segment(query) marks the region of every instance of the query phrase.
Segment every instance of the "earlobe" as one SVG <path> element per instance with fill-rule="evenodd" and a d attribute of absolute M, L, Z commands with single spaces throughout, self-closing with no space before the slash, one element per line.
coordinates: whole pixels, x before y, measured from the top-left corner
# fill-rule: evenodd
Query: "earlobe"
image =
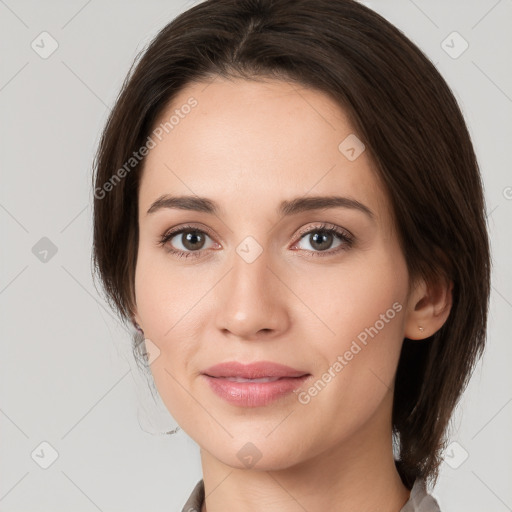
<path fill-rule="evenodd" d="M 410 298 L 404 332 L 404 337 L 413 340 L 420 340 L 425 339 L 433 335 L 443 326 L 447 319 L 451 310 L 452 300 L 453 282 L 441 279 L 434 283 L 427 285 L 425 281 L 419 282 Z"/>

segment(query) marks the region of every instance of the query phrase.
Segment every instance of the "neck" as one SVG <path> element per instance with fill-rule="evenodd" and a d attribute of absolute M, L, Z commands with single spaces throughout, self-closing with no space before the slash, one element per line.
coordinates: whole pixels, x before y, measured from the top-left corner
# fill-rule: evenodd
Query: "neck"
<path fill-rule="evenodd" d="M 200 450 L 206 499 L 201 512 L 222 512 L 226 510 L 236 510 L 240 512 L 254 512 L 264 510 L 268 512 L 296 512 L 300 510 L 328 510 L 359 512 L 378 510 L 382 512 L 399 512 L 409 498 L 410 492 L 403 484 L 394 464 L 389 421 L 376 422 L 374 418 L 371 424 L 335 447 L 292 466 L 277 469 L 263 470 L 234 468 L 223 463 L 205 450 Z"/>

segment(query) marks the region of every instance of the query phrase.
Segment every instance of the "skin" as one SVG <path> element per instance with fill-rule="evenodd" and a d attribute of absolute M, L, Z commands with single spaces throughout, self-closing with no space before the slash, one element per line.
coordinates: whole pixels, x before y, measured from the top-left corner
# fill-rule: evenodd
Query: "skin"
<path fill-rule="evenodd" d="M 280 81 L 230 81 L 217 77 L 212 82 L 189 84 L 171 103 L 158 121 L 165 121 L 192 96 L 199 102 L 149 153 L 145 161 L 139 192 L 139 246 L 135 280 L 136 306 L 134 318 L 160 352 L 150 367 L 164 404 L 185 432 L 199 444 L 208 512 L 230 510 L 280 512 L 330 510 L 398 512 L 410 497 L 394 466 L 391 439 L 391 419 L 393 384 L 403 338 L 424 339 L 438 330 L 446 320 L 452 302 L 449 285 L 428 286 L 420 279 L 413 286 L 400 248 L 389 203 L 367 151 L 351 162 L 337 147 L 354 130 L 341 107 L 321 92 Z M 301 404 L 295 392 L 262 407 L 246 408 L 229 404 L 213 393 L 200 372 L 223 361 L 275 361 L 313 374 L 301 388 L 307 390 L 347 350 L 360 333 L 377 322 L 396 302 L 403 307 L 308 404 Z M 335 194 L 355 199 L 373 211 L 373 218 L 358 210 L 340 207 L 308 211 L 285 217 L 275 213 L 281 201 L 306 196 L 327 196 Z M 188 224 L 205 231 L 204 244 L 194 242 L 202 252 L 199 257 L 179 258 L 157 243 L 167 231 Z M 218 202 L 220 214 L 165 207 L 148 215 L 147 210 L 162 194 L 202 196 Z M 349 231 L 355 240 L 351 246 L 334 236 L 323 243 L 324 251 L 312 245 L 314 230 L 323 222 Z M 249 264 L 235 250 L 248 235 L 256 239 L 263 252 Z M 254 466 L 248 468 L 236 455 L 248 441 L 257 447 L 262 456 Z M 186 252 L 182 233 L 166 244 Z M 299 232 L 313 231 L 301 239 Z"/>

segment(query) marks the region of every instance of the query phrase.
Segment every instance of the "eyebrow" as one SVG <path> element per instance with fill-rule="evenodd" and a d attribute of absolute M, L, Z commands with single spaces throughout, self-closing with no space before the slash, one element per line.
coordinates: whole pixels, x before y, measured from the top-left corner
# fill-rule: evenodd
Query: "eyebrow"
<path fill-rule="evenodd" d="M 375 216 L 371 209 L 362 203 L 354 199 L 340 196 L 311 196 L 295 198 L 290 200 L 282 201 L 277 210 L 277 213 L 283 216 L 290 216 L 307 211 L 334 208 L 343 208 L 354 209 L 362 212 L 373 220 Z M 215 215 L 219 215 L 221 210 L 218 204 L 214 201 L 205 197 L 191 196 L 177 196 L 163 195 L 153 202 L 146 214 L 151 214 L 162 209 L 176 209 L 197 211 Z"/>

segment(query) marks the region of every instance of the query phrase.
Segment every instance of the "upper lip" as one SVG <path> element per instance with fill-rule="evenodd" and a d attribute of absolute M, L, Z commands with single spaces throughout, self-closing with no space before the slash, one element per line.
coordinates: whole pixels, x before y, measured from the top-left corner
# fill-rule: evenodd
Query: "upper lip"
<path fill-rule="evenodd" d="M 288 366 L 268 361 L 262 361 L 245 364 L 234 361 L 230 361 L 215 365 L 206 369 L 201 373 L 213 377 L 235 377 L 253 379 L 268 377 L 300 377 L 309 374 L 302 370 L 298 370 Z"/>

